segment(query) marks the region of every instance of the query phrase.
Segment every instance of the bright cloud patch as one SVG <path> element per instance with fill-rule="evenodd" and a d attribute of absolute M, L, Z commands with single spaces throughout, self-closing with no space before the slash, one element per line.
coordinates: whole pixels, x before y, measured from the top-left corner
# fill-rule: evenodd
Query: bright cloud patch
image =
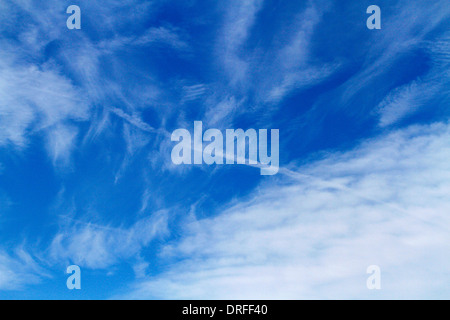
<path fill-rule="evenodd" d="M 359 1 L 281 1 L 269 0 L 189 1 L 139 0 L 107 1 L 79 0 L 80 29 L 67 28 L 68 4 L 53 0 L 0 0 L 0 218 L 0 298 L 97 299 L 118 298 L 420 298 L 448 298 L 450 185 L 449 30 L 450 7 L 447 0 L 385 1 L 381 4 L 381 29 L 367 28 L 367 5 Z M 173 161 L 172 152 L 178 143 L 170 138 L 179 128 L 194 133 L 178 155 L 192 151 L 192 163 Z M 66 289 L 66 268 L 74 263 L 81 268 L 82 291 Z M 381 268 L 381 290 L 368 290 L 366 269 L 373 264 Z M 278 175 L 261 176 L 261 166 L 269 161 L 269 154 Z M 220 145 L 228 130 L 237 133 L 236 154 L 232 143 Z M 202 142 L 192 126 L 199 122 L 210 140 Z M 267 147 L 249 137 L 268 132 Z M 237 155 L 236 165 L 211 160 Z"/>
<path fill-rule="evenodd" d="M 165 273 L 151 280 L 137 283 L 127 298 L 229 299 L 312 298 L 401 298 L 442 297 L 448 282 L 450 239 L 449 233 L 450 187 L 450 165 L 447 160 L 450 156 L 450 127 L 443 123 L 424 127 L 417 126 L 365 143 L 354 151 L 329 156 L 324 160 L 286 172 L 285 183 L 265 186 L 248 201 L 227 208 L 217 217 L 197 220 L 188 224 L 184 240 L 166 246 L 161 259 L 169 259 L 180 256 L 184 258 Z M 382 292 L 372 293 L 366 287 L 366 268 L 371 265 L 379 265 L 383 273 Z"/>

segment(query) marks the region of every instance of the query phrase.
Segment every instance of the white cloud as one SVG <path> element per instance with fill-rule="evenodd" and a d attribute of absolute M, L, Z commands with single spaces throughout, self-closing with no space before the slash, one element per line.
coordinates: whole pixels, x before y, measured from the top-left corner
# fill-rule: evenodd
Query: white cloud
<path fill-rule="evenodd" d="M 390 69 L 395 62 L 402 58 L 402 54 L 414 49 L 418 49 L 427 45 L 427 37 L 438 26 L 450 16 L 450 10 L 445 1 L 438 1 L 430 2 L 420 1 L 416 2 L 410 1 L 399 1 L 398 7 L 402 9 L 397 14 L 387 15 L 383 19 L 383 32 L 369 39 L 371 40 L 370 46 L 366 56 L 366 60 L 360 72 L 348 80 L 345 84 L 345 89 L 342 96 L 344 103 L 348 101 L 363 88 L 372 86 L 374 80 L 383 75 L 386 71 Z"/>
<path fill-rule="evenodd" d="M 89 114 L 88 104 L 77 88 L 72 85 L 71 81 L 61 75 L 49 66 L 37 67 L 33 65 L 18 66 L 13 59 L 2 56 L 0 60 L 0 70 L 2 74 L 0 81 L 0 129 L 0 146 L 10 145 L 18 147 L 25 147 L 31 135 L 43 131 L 49 138 L 48 148 L 53 161 L 62 158 L 67 159 L 74 137 L 74 129 L 66 126 L 66 121 L 82 121 L 87 119 Z"/>
<path fill-rule="evenodd" d="M 227 2 L 228 8 L 225 17 L 225 21 L 222 30 L 218 39 L 217 49 L 216 50 L 222 66 L 226 73 L 230 78 L 232 84 L 241 82 L 246 79 L 247 74 L 248 64 L 243 57 L 240 56 L 241 51 L 241 47 L 248 38 L 250 29 L 253 25 L 257 14 L 261 8 L 264 0 L 259 0 L 237 1 L 235 0 Z"/>
<path fill-rule="evenodd" d="M 64 125 L 59 125 L 54 128 L 48 131 L 47 144 L 47 148 L 50 155 L 53 161 L 54 165 L 59 165 L 57 164 L 66 165 L 69 163 L 71 154 L 75 146 L 78 130 L 76 127 Z"/>
<path fill-rule="evenodd" d="M 396 88 L 389 93 L 378 106 L 377 109 L 380 117 L 379 124 L 382 127 L 389 126 L 406 117 L 413 114 L 426 105 L 429 105 L 428 101 L 434 97 L 440 95 L 450 83 L 449 63 L 450 53 L 450 45 L 448 41 L 449 35 L 444 36 L 442 39 L 438 39 L 432 43 L 425 43 L 424 46 L 427 50 L 432 62 L 432 66 L 427 74 L 405 85 Z M 444 103 L 448 104 L 448 96 L 443 99 L 447 99 Z"/>
<path fill-rule="evenodd" d="M 244 45 L 250 36 L 251 31 L 257 21 L 257 15 L 264 6 L 264 1 L 242 1 L 237 4 L 233 2 L 229 3 L 230 7 L 225 16 L 225 23 L 218 39 L 218 55 L 221 67 L 229 77 L 231 86 L 239 89 L 243 87 L 249 91 L 256 91 L 258 103 L 267 104 L 276 104 L 294 90 L 316 84 L 328 77 L 340 67 L 340 63 L 313 63 L 311 56 L 311 42 L 316 28 L 322 21 L 323 14 L 330 6 L 328 2 L 317 4 L 313 1 L 308 2 L 308 5 L 292 18 L 285 18 L 283 30 L 275 30 L 273 43 L 263 48 L 243 49 Z M 256 83 L 258 87 L 251 87 Z"/>
<path fill-rule="evenodd" d="M 0 290 L 17 290 L 31 284 L 39 283 L 42 277 L 49 277 L 46 273 L 38 264 L 33 257 L 22 248 L 17 248 L 14 253 L 14 255 L 10 255 L 3 250 L 0 250 Z"/>
<path fill-rule="evenodd" d="M 16 33 L 17 41 L 13 41 L 7 37 L 0 37 L 2 52 L 0 56 L 0 125 L 0 146 L 10 145 L 21 148 L 26 147 L 31 137 L 38 132 L 46 138 L 46 146 L 53 163 L 68 165 L 70 157 L 70 151 L 75 149 L 78 130 L 75 121 L 90 120 L 91 113 L 97 107 L 101 113 L 101 105 L 112 97 L 117 98 L 123 102 L 129 110 L 135 110 L 135 101 L 139 102 L 139 106 L 150 101 L 138 101 L 142 97 L 146 99 L 153 98 L 148 92 L 142 93 L 142 88 L 133 93 L 132 99 L 124 95 L 121 84 L 102 75 L 100 66 L 102 59 L 107 52 L 102 51 L 102 47 L 94 44 L 85 33 L 70 33 L 70 39 L 64 24 L 60 25 L 67 17 L 64 7 L 55 1 L 42 5 L 31 1 L 16 1 L 12 4 L 3 5 L 7 31 Z M 143 4 L 133 0 L 127 1 L 110 1 L 106 6 L 93 3 L 80 4 L 85 23 L 90 20 L 90 12 L 96 12 L 96 21 L 102 21 L 94 26 L 99 34 L 104 33 L 122 39 L 116 32 L 117 27 L 124 24 L 147 23 L 146 18 L 156 10 L 149 10 L 157 1 L 153 1 Z M 128 39 L 135 45 L 145 45 L 151 43 L 163 43 L 178 49 L 187 49 L 187 44 L 175 28 L 149 28 L 143 36 Z M 89 133 L 84 142 L 99 136 L 109 124 L 109 112 L 103 112 L 103 117 L 91 120 Z M 146 130 L 153 130 L 134 115 L 130 116 L 118 109 L 115 113 L 134 125 Z M 46 54 L 47 46 L 53 42 L 60 50 L 51 58 Z M 60 68 L 69 69 L 70 79 L 62 75 Z M 17 18 L 24 22 L 20 27 L 13 27 Z M 115 57 L 110 57 L 114 68 L 119 68 Z M 27 14 L 30 18 L 24 21 L 22 16 Z M 147 84 L 141 84 L 147 88 Z"/>
<path fill-rule="evenodd" d="M 286 45 L 282 47 L 275 53 L 276 59 L 275 63 L 270 68 L 271 72 L 267 76 L 266 82 L 261 95 L 264 102 L 275 103 L 279 102 L 293 90 L 313 85 L 325 79 L 335 72 L 341 66 L 337 63 L 331 64 L 325 64 L 318 66 L 311 63 L 311 42 L 316 28 L 322 21 L 322 17 L 324 13 L 329 7 L 329 3 L 325 2 L 318 5 L 311 1 L 306 9 L 297 15 L 290 32 L 290 38 Z"/>
<path fill-rule="evenodd" d="M 183 94 L 182 103 L 196 100 L 203 96 L 205 93 L 206 89 L 205 85 L 201 84 L 196 84 L 198 85 L 184 86 L 183 85 L 182 91 L 183 89 Z"/>
<path fill-rule="evenodd" d="M 112 227 L 90 223 L 86 223 L 72 220 L 72 224 L 62 229 L 54 238 L 50 247 L 51 257 L 56 260 L 61 261 L 67 260 L 80 266 L 95 269 L 103 269 L 125 259 L 138 255 L 141 249 L 146 246 L 154 239 L 167 233 L 167 212 L 158 212 L 149 217 L 143 218 L 128 228 Z"/>
<path fill-rule="evenodd" d="M 154 43 L 166 44 L 173 48 L 180 50 L 182 49 L 185 50 L 189 48 L 188 44 L 184 41 L 175 29 L 171 29 L 163 27 L 156 28 L 151 28 L 146 31 L 142 36 L 132 42 L 132 44 L 137 45 L 146 45 Z"/>
<path fill-rule="evenodd" d="M 214 104 L 210 104 L 207 109 L 205 113 L 206 124 L 210 127 L 226 128 L 227 124 L 230 127 L 233 117 L 238 110 L 239 106 L 243 103 L 236 101 L 235 97 L 231 96 L 232 97 L 225 97 L 224 99 L 217 103 L 214 100 Z"/>
<path fill-rule="evenodd" d="M 338 63 L 330 65 L 325 65 L 319 68 L 318 67 L 308 66 L 305 68 L 299 68 L 294 70 L 290 70 L 283 74 L 280 74 L 280 78 L 272 84 L 273 86 L 269 89 L 268 93 L 263 95 L 265 102 L 273 103 L 277 103 L 279 102 L 295 89 L 304 88 L 319 83 L 334 73 L 340 66 Z"/>
<path fill-rule="evenodd" d="M 115 180 L 116 182 L 121 178 L 123 174 L 130 162 L 135 153 L 136 153 L 143 148 L 150 142 L 150 138 L 148 134 L 140 130 L 139 126 L 131 126 L 126 122 L 123 127 L 123 135 L 125 140 L 126 146 L 126 151 L 127 151 L 121 166 L 115 176 Z M 138 121 L 143 125 L 148 126 L 139 119 Z"/>
<path fill-rule="evenodd" d="M 180 33 L 180 31 L 174 28 L 158 27 L 153 27 L 146 30 L 142 35 L 130 37 L 128 36 L 119 36 L 117 35 L 112 39 L 100 42 L 98 46 L 103 50 L 103 53 L 113 53 L 118 50 L 124 50 L 131 46 L 151 46 L 155 47 L 164 45 L 176 50 L 183 51 L 188 51 L 190 48 L 188 43 L 183 38 Z"/>
<path fill-rule="evenodd" d="M 130 115 L 126 113 L 122 110 L 118 108 L 111 108 L 111 112 L 112 112 L 129 123 L 143 131 L 149 132 L 153 132 L 157 131 L 157 130 L 153 128 L 142 120 L 138 115 Z"/>
<path fill-rule="evenodd" d="M 439 123 L 429 126 L 417 126 L 366 142 L 353 151 L 330 155 L 325 159 L 294 170 L 284 169 L 285 177 L 276 184 L 268 183 L 260 188 L 249 201 L 233 205 L 214 217 L 191 222 L 185 227 L 187 231 L 182 240 L 166 246 L 161 258 L 171 262 L 171 268 L 165 273 L 151 279 L 136 281 L 130 292 L 120 298 L 221 299 L 326 298 L 448 298 L 450 235 L 449 231 L 450 193 L 450 128 L 448 124 Z M 382 268 L 382 291 L 371 291 L 366 288 L 366 267 L 376 264 Z"/>

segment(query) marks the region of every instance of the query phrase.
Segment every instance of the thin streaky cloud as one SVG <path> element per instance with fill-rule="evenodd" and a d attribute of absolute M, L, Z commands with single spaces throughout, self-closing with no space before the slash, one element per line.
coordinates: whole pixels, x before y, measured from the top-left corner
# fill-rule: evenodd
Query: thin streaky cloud
<path fill-rule="evenodd" d="M 449 249 L 448 229 L 440 227 L 449 224 L 447 213 L 450 203 L 444 196 L 450 189 L 448 182 L 450 171 L 448 164 L 442 161 L 450 152 L 446 142 L 449 137 L 449 124 L 436 124 L 427 128 L 418 127 L 373 141 L 349 154 L 338 155 L 299 170 L 304 171 L 322 172 L 327 184 L 311 182 L 310 177 L 284 183 L 278 186 L 267 185 L 249 200 L 224 209 L 219 216 L 197 220 L 188 224 L 183 239 L 167 244 L 161 258 L 170 260 L 181 255 L 183 259 L 159 276 L 136 282 L 128 294 L 116 296 L 122 298 L 230 299 L 265 298 L 297 299 L 303 298 L 421 298 L 424 292 L 435 292 L 434 298 L 445 297 L 445 284 L 448 280 L 448 263 L 442 255 Z M 376 263 L 384 272 L 383 290 L 378 293 L 369 292 L 364 284 L 358 284 L 357 279 L 364 278 L 367 266 Z M 389 171 L 402 169 L 408 172 L 401 181 L 393 184 Z M 333 181 L 349 180 L 358 193 L 349 192 L 348 188 L 337 188 Z M 386 160 L 374 174 L 365 168 L 380 158 Z M 432 280 L 423 270 L 432 270 L 437 280 Z M 398 147 L 407 141 L 409 146 L 398 154 Z M 421 184 L 414 183 L 423 176 L 429 177 Z M 390 160 L 397 157 L 403 158 L 400 164 Z M 439 262 L 425 259 L 431 255 L 435 256 Z M 418 201 L 408 202 L 413 196 L 422 198 Z M 418 167 L 424 168 L 425 172 L 417 172 Z M 391 199 L 392 206 L 382 199 Z M 363 167 L 353 165 L 363 161 Z M 415 219 L 426 214 L 429 218 Z M 346 162 L 348 156 L 354 160 Z M 369 198 L 381 199 L 376 202 Z"/>

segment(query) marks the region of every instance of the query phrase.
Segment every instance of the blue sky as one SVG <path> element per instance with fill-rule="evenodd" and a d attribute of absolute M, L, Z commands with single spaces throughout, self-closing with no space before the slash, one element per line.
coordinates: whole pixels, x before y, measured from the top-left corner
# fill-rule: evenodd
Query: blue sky
<path fill-rule="evenodd" d="M 449 117 L 450 7 L 447 1 L 278 1 L 272 0 L 184 1 L 57 1 L 5 0 L 0 3 L 0 299 L 196 299 L 411 298 L 449 298 L 450 266 L 450 132 Z M 180 127 L 192 131 L 194 121 L 203 121 L 204 128 L 280 129 L 280 172 L 275 176 L 261 176 L 258 168 L 243 165 L 213 166 L 204 165 L 176 166 L 171 162 L 171 133 Z M 65 269 L 73 263 L 82 269 L 82 290 L 67 290 Z M 367 266 L 379 265 L 382 273 L 382 290 L 367 290 Z M 382 30 L 369 30 L 366 25 L 368 5 L 381 7 Z M 73 3 L 81 8 L 81 30 L 68 30 L 66 8 Z"/>

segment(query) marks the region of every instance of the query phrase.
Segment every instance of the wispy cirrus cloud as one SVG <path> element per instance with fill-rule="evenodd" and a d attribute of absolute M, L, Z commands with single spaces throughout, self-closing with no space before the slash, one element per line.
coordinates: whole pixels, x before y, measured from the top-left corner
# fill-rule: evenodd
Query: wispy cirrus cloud
<path fill-rule="evenodd" d="M 22 248 L 18 247 L 12 255 L 3 250 L 0 249 L 0 290 L 18 290 L 29 285 L 39 283 L 43 277 L 49 277 L 46 271 L 40 266 L 40 262 L 38 262 L 27 252 Z"/>
<path fill-rule="evenodd" d="M 379 125 L 385 127 L 393 124 L 408 116 L 412 115 L 418 111 L 428 103 L 436 106 L 438 104 L 448 104 L 449 100 L 449 95 L 446 89 L 450 83 L 450 43 L 449 41 L 450 35 L 446 34 L 441 38 L 433 42 L 424 42 L 422 45 L 428 53 L 431 60 L 431 68 L 426 74 L 409 83 L 393 89 L 383 100 L 377 107 L 380 118 Z M 438 95 L 438 101 L 430 102 Z"/>
<path fill-rule="evenodd" d="M 185 12 L 165 15 L 160 9 L 164 1 L 112 0 L 101 2 L 81 0 L 83 30 L 70 31 L 65 28 L 66 5 L 54 0 L 46 2 L 14 0 L 0 3 L 0 142 L 7 180 L 0 180 L 7 196 L 0 199 L 0 214 L 9 215 L 8 200 L 27 199 L 13 208 L 15 215 L 34 225 L 35 239 L 45 233 L 48 237 L 39 244 L 42 260 L 26 253 L 0 251 L 0 289 L 21 288 L 46 276 L 36 265 L 75 263 L 89 269 L 119 268 L 124 263 L 132 266 L 137 278 L 125 298 L 249 298 L 442 297 L 448 277 L 448 232 L 449 130 L 446 122 L 394 131 L 401 120 L 426 109 L 440 108 L 440 121 L 448 114 L 448 39 L 441 32 L 449 12 L 446 1 L 399 1 L 383 7 L 383 30 L 365 30 L 365 5 L 326 1 L 284 2 L 264 0 L 230 1 L 203 5 L 193 1 L 182 7 Z M 281 126 L 283 163 L 292 163 L 264 183 L 242 177 L 227 166 L 208 171 L 209 167 L 176 167 L 171 161 L 170 131 L 178 127 L 191 128 L 193 120 L 203 120 L 206 126 L 224 129 L 236 126 Z M 30 148 L 40 148 L 41 142 L 54 166 L 73 164 L 73 175 L 51 177 L 45 170 L 47 163 L 36 162 L 36 174 L 42 173 L 46 185 L 35 190 L 18 179 L 24 190 L 8 186 L 15 166 L 31 166 L 9 155 Z M 314 150 L 332 135 L 349 137 L 345 142 L 353 145 L 363 134 L 350 114 L 355 110 L 373 119 L 375 130 L 393 131 L 384 136 L 372 139 L 347 152 L 328 152 L 323 160 L 300 166 L 294 160 L 307 162 L 299 137 Z M 187 220 L 177 214 L 168 226 L 168 215 L 157 210 L 208 201 L 198 219 L 192 214 Z M 382 292 L 370 294 L 365 287 L 366 266 L 377 263 L 382 269 Z M 397 63 L 414 51 L 421 51 L 412 61 L 426 61 L 420 69 L 403 72 Z M 157 251 L 163 249 L 157 261 L 151 261 L 147 249 L 168 234 L 171 227 L 179 227 L 170 243 L 157 243 Z M 64 190 L 55 196 L 61 202 L 46 216 L 46 202 L 51 202 L 52 190 Z M 333 121 L 322 121 L 330 110 L 336 111 Z M 326 147 L 341 148 L 340 142 L 327 141 Z M 69 209 L 71 219 L 56 220 Z M 75 208 L 87 209 L 92 216 L 81 215 Z M 374 92 L 376 99 L 368 99 L 367 92 Z M 399 70 L 398 78 L 387 73 Z M 175 5 L 171 3 L 163 9 L 172 10 Z M 75 151 L 77 163 L 71 163 Z M 33 172 L 34 166 L 22 168 Z M 156 266 L 148 276 L 149 266 Z"/>
<path fill-rule="evenodd" d="M 126 50 L 133 46 L 137 47 L 158 46 L 167 46 L 170 48 L 180 51 L 189 51 L 189 46 L 188 42 L 182 39 L 182 37 L 176 29 L 167 27 L 153 27 L 146 30 L 142 35 L 130 37 L 124 36 L 116 36 L 114 39 L 103 41 L 97 46 L 107 54 L 111 54 L 119 50 Z"/>
<path fill-rule="evenodd" d="M 171 268 L 164 273 L 151 279 L 137 281 L 129 293 L 120 298 L 227 299 L 370 298 L 444 298 L 448 278 L 449 218 L 450 167 L 448 163 L 450 128 L 446 122 L 427 126 L 415 126 L 389 134 L 381 138 L 368 141 L 352 151 L 330 155 L 309 165 L 285 171 L 286 177 L 276 184 L 266 183 L 249 200 L 233 205 L 214 217 L 188 222 L 183 239 L 166 246 L 160 259 L 175 260 Z M 366 267 L 374 264 L 380 266 L 382 271 L 382 291 L 370 292 L 366 287 Z"/>
<path fill-rule="evenodd" d="M 0 60 L 0 69 L 2 73 L 0 80 L 0 125 L 3 129 L 0 135 L 0 146 L 9 144 L 19 147 L 27 146 L 29 134 L 47 132 L 51 136 L 58 133 L 62 125 L 69 121 L 82 121 L 87 120 L 89 113 L 89 106 L 87 101 L 80 96 L 80 91 L 72 84 L 70 80 L 63 76 L 50 65 L 39 68 L 33 65 L 20 65 L 10 57 L 2 56 Z M 60 140 L 56 143 L 52 143 L 50 136 L 48 146 L 53 156 L 60 154 L 61 146 L 66 143 Z"/>
<path fill-rule="evenodd" d="M 262 1 L 249 1 L 237 4 L 229 3 L 229 10 L 225 16 L 222 31 L 218 38 L 217 55 L 219 59 L 219 63 L 229 77 L 230 81 L 229 85 L 235 89 L 235 97 L 240 96 L 244 91 L 247 96 L 255 95 L 255 104 L 277 106 L 284 98 L 297 89 L 310 87 L 323 81 L 336 72 L 340 67 L 340 62 L 330 63 L 313 61 L 311 45 L 316 28 L 323 22 L 323 15 L 331 7 L 330 2 L 320 2 L 310 1 L 304 6 L 300 7 L 295 15 L 287 15 L 281 27 L 276 24 L 271 32 L 272 42 L 264 47 L 257 45 L 249 45 L 248 41 L 252 34 L 261 23 L 268 23 L 258 20 L 258 16 L 265 8 L 266 3 Z"/>
<path fill-rule="evenodd" d="M 126 121 L 130 124 L 138 128 L 143 131 L 148 132 L 156 132 L 156 129 L 153 128 L 142 120 L 138 115 L 130 115 L 126 113 L 122 110 L 118 108 L 113 108 L 109 109 L 115 114 Z"/>
<path fill-rule="evenodd" d="M 183 86 L 183 93 L 182 102 L 185 102 L 194 101 L 198 99 L 204 95 L 207 89 L 204 84 L 195 84 L 197 85 Z"/>
<path fill-rule="evenodd" d="M 445 1 L 421 2 L 400 1 L 395 5 L 398 9 L 395 14 L 389 14 L 384 17 L 384 23 L 383 31 L 372 38 L 372 44 L 369 48 L 362 70 L 346 82 L 344 88 L 342 96 L 342 102 L 346 103 L 359 92 L 364 88 L 369 88 L 374 85 L 374 81 L 378 80 L 397 62 L 402 59 L 404 54 L 421 48 L 427 45 L 427 37 L 449 18 L 450 12 L 449 8 Z"/>
<path fill-rule="evenodd" d="M 315 30 L 320 23 L 326 23 L 323 19 L 323 15 L 330 7 L 330 2 L 318 3 L 311 1 L 307 7 L 297 15 L 289 28 L 291 33 L 290 38 L 284 46 L 276 51 L 276 59 L 274 64 L 267 67 L 271 74 L 268 78 L 261 92 L 262 100 L 267 103 L 278 103 L 295 89 L 308 87 L 321 82 L 334 73 L 339 69 L 340 63 L 327 63 L 317 64 L 312 61 L 312 43 Z"/>
<path fill-rule="evenodd" d="M 241 83 L 248 77 L 248 63 L 242 55 L 242 47 L 249 35 L 251 28 L 255 22 L 256 16 L 263 4 L 263 0 L 258 0 L 240 1 L 234 0 L 227 2 L 227 8 L 222 29 L 217 40 L 217 55 L 221 65 L 228 76 L 232 84 Z"/>
<path fill-rule="evenodd" d="M 123 104 L 134 114 L 151 94 L 147 92 L 143 94 L 126 95 L 120 81 L 104 74 L 101 64 L 102 59 L 108 54 L 85 33 L 81 32 L 68 34 L 64 27 L 56 27 L 67 18 L 64 6 L 55 2 L 41 5 L 34 1 L 14 1 L 4 6 L 9 15 L 7 21 L 12 17 L 30 16 L 22 28 L 14 28 L 8 31 L 16 35 L 17 41 L 8 38 L 8 32 L 0 38 L 4 53 L 0 58 L 0 68 L 2 75 L 0 82 L 0 126 L 5 129 L 0 134 L 0 146 L 12 145 L 21 148 L 26 147 L 31 137 L 40 133 L 44 136 L 48 153 L 54 164 L 65 165 L 70 163 L 71 152 L 76 149 L 80 141 L 88 142 L 104 133 L 110 124 L 109 109 L 105 111 L 102 105 L 112 97 Z M 136 1 L 117 2 L 113 0 L 104 6 L 81 4 L 84 23 L 89 24 L 93 8 L 99 9 L 95 14 L 109 18 L 94 26 L 99 33 L 111 31 L 120 38 L 119 32 L 115 29 L 123 22 L 132 23 L 139 21 L 139 17 L 110 15 L 118 8 L 125 9 L 147 8 L 155 2 L 140 3 Z M 181 50 L 187 46 L 173 28 L 167 27 L 150 28 L 142 35 L 132 39 L 135 45 L 144 45 L 152 43 L 163 43 Z M 131 116 L 119 109 L 112 109 L 113 113 L 144 131 L 154 130 L 135 115 Z M 89 120 L 90 126 L 87 135 L 83 137 L 78 125 Z M 56 50 L 49 59 L 47 50 Z M 149 81 L 147 88 L 155 82 Z M 141 16 L 148 15 L 144 11 Z M 111 24 L 105 22 L 112 19 Z M 124 45 L 131 44 L 125 41 Z"/>
<path fill-rule="evenodd" d="M 152 216 L 143 218 L 139 220 L 129 228 L 117 227 L 73 220 L 68 220 L 69 224 L 62 228 L 55 236 L 50 247 L 50 256 L 57 261 L 69 261 L 83 267 L 95 269 L 103 269 L 122 261 L 138 255 L 143 247 L 147 246 L 150 242 L 156 238 L 166 235 L 168 231 L 167 226 L 167 212 L 156 212 Z"/>

